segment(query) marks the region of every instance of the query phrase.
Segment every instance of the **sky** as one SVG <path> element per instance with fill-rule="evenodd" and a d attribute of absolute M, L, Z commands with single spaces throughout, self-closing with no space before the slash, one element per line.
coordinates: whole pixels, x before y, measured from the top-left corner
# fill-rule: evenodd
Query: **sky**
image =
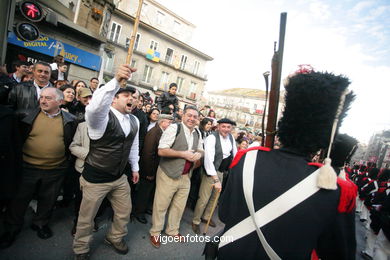
<path fill-rule="evenodd" d="M 211 56 L 215 59 L 208 63 L 206 70 L 208 81 L 205 88 L 209 91 L 233 88 L 244 88 L 265 89 L 263 73 L 270 70 L 275 41 L 279 39 L 280 16 L 281 12 L 287 12 L 287 21 L 282 72 L 282 80 L 297 69 L 298 64 L 310 64 L 317 71 L 326 71 L 347 76 L 351 82 L 350 88 L 357 96 L 347 117 L 344 121 L 340 132 L 349 134 L 366 144 L 374 133 L 390 128 L 390 0 L 370 0 L 366 1 L 348 0 L 249 0 L 233 1 L 211 0 L 156 0 L 196 26 L 190 45 Z"/>

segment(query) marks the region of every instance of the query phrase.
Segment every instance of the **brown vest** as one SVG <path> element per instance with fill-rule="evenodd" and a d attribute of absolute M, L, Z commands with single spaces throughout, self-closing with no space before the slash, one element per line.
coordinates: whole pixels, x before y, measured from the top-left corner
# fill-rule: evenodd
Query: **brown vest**
<path fill-rule="evenodd" d="M 179 178 L 182 174 L 184 167 L 185 163 L 185 159 L 181 158 L 165 157 L 161 157 L 159 166 L 161 167 L 165 174 L 171 178 L 175 179 Z M 189 150 L 183 127 L 178 125 L 179 131 L 171 148 L 172 149 L 178 151 L 185 151 Z M 199 136 L 198 131 L 194 130 L 192 134 L 193 136 L 193 143 L 192 150 L 196 151 L 198 147 L 199 140 Z"/>

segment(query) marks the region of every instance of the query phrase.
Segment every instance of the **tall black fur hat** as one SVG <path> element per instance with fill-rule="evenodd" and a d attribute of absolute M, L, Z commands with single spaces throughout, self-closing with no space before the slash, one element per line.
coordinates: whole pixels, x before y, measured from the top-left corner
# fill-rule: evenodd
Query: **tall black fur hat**
<path fill-rule="evenodd" d="M 356 150 L 357 145 L 358 141 L 354 138 L 346 134 L 338 134 L 335 139 L 333 145 L 333 147 L 331 151 L 330 157 L 332 160 L 332 166 L 337 167 L 342 167 L 347 161 L 348 163 Z"/>
<path fill-rule="evenodd" d="M 312 72 L 301 74 L 296 74 L 290 77 L 285 87 L 286 92 L 285 97 L 285 106 L 282 117 L 278 124 L 278 135 L 283 147 L 293 149 L 297 151 L 308 155 L 317 152 L 318 150 L 327 148 L 329 144 L 332 127 L 341 99 L 350 83 L 348 78 L 343 76 L 325 72 Z M 344 106 L 344 111 L 348 111 L 348 107 Z"/>

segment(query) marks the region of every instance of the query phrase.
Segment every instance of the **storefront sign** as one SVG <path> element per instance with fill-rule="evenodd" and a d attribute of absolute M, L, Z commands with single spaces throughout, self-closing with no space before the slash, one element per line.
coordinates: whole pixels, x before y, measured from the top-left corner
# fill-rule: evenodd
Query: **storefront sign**
<path fill-rule="evenodd" d="M 97 71 L 100 69 L 101 57 L 97 55 L 91 53 L 80 49 L 65 43 L 64 43 L 43 35 L 41 35 L 37 41 L 27 42 L 23 41 L 16 37 L 14 33 L 10 32 L 8 36 L 8 43 L 9 43 L 37 52 L 48 55 L 53 57 L 57 55 L 61 55 L 64 56 L 65 61 L 84 67 Z"/>

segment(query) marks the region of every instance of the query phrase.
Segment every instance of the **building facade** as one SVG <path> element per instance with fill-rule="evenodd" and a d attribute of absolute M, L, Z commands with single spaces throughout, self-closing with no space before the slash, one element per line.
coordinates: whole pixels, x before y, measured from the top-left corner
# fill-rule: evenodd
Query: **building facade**
<path fill-rule="evenodd" d="M 181 102 L 182 107 L 186 104 L 197 104 L 202 95 L 207 81 L 206 70 L 206 63 L 213 58 L 189 45 L 195 26 L 155 1 L 147 0 L 143 5 L 135 42 L 131 65 L 137 69 L 128 83 L 143 92 L 149 92 L 154 97 L 167 90 L 170 83 L 175 82 L 178 86 L 177 96 Z M 117 7 L 112 15 L 107 36 L 107 43 L 104 48 L 102 72 L 105 82 L 113 77 L 115 68 L 126 61 L 128 47 L 130 43 L 136 13 L 138 6 L 138 1 L 134 0 L 117 1 Z"/>
<path fill-rule="evenodd" d="M 40 32 L 40 36 L 37 41 L 27 42 L 20 40 L 13 31 L 8 33 L 8 39 L 6 62 L 10 65 L 14 60 L 18 59 L 30 61 L 34 63 L 38 61 L 52 62 L 54 56 L 59 54 L 64 56 L 66 62 L 69 66 L 68 75 L 68 79 L 73 79 L 89 81 L 90 78 L 98 75 L 102 62 L 103 47 L 106 42 L 106 35 L 111 18 L 111 15 L 115 8 L 113 0 L 38 0 L 36 1 L 43 9 L 44 19 L 36 24 Z M 20 13 L 18 9 L 19 0 L 15 2 L 14 24 L 25 21 L 24 17 Z"/>
<path fill-rule="evenodd" d="M 389 168 L 390 166 L 390 130 L 385 130 L 383 131 L 375 134 L 371 137 L 368 145 L 366 151 L 364 159 L 365 161 L 374 162 L 377 164 L 377 167 L 382 168 Z"/>
<path fill-rule="evenodd" d="M 266 94 L 263 90 L 240 88 L 235 88 L 219 91 L 214 91 L 208 92 L 208 96 L 206 104 L 212 106 L 216 113 L 216 117 L 219 118 L 227 117 L 237 122 L 239 127 L 247 127 L 251 128 L 255 131 L 261 131 L 263 118 L 266 102 Z M 284 106 L 283 99 L 280 99 L 278 109 L 278 115 L 279 117 Z M 265 116 L 264 121 L 265 125 L 264 128 L 266 128 L 267 116 Z M 283 98 L 283 92 L 279 95 Z"/>

